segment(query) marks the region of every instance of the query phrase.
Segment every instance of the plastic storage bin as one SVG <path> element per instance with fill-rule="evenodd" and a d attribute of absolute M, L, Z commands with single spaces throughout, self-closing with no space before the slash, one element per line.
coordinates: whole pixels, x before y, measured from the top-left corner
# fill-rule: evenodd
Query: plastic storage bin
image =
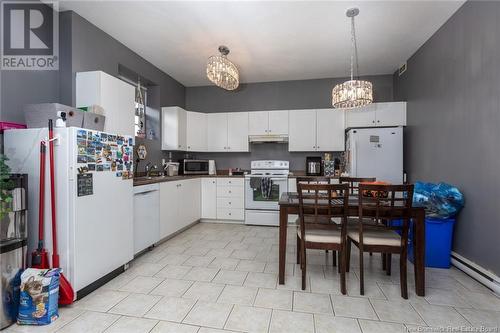
<path fill-rule="evenodd" d="M 53 119 L 54 121 L 58 118 L 57 113 L 59 111 L 63 111 L 67 113 L 66 124 L 67 127 L 82 127 L 83 123 L 84 111 L 65 105 L 57 103 L 41 103 L 39 104 L 26 104 L 24 107 L 24 112 L 26 123 L 28 128 L 42 128 L 47 127 L 48 119 Z"/>
<path fill-rule="evenodd" d="M 454 218 L 443 219 L 425 218 L 425 267 L 444 268 L 450 268 L 451 262 L 451 255 L 453 231 L 455 220 Z M 414 261 L 414 248 L 410 237 L 408 253 L 409 260 L 413 263 Z"/>

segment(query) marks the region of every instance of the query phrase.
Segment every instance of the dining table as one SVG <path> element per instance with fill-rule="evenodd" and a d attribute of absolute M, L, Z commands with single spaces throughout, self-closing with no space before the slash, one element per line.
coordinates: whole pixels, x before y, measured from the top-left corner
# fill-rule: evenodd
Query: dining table
<path fill-rule="evenodd" d="M 412 229 L 412 239 L 414 254 L 414 263 L 415 293 L 419 296 L 425 296 L 425 210 L 420 207 L 411 207 Z M 285 284 L 285 278 L 286 254 L 288 221 L 289 215 L 299 213 L 299 201 L 297 192 L 283 192 L 279 200 L 279 284 Z M 347 215 L 352 217 L 359 216 L 358 195 L 350 195 L 349 199 Z M 364 211 L 363 216 L 367 215 Z"/>

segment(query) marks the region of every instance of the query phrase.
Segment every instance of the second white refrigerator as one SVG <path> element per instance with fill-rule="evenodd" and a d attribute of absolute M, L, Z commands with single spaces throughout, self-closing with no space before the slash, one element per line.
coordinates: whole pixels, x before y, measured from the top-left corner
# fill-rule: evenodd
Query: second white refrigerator
<path fill-rule="evenodd" d="M 374 128 L 350 129 L 347 134 L 346 148 L 347 158 L 346 168 L 350 177 L 376 177 L 377 181 L 384 181 L 393 184 L 403 184 L 403 127 L 389 127 L 387 128 Z"/>

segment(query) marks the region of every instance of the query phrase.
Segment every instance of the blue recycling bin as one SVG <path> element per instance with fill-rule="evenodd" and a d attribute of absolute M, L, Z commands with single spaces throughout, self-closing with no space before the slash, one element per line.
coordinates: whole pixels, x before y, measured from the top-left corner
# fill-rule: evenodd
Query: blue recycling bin
<path fill-rule="evenodd" d="M 452 218 L 445 219 L 427 218 L 425 220 L 425 267 L 444 268 L 450 268 L 451 264 L 451 257 L 453 230 L 456 220 Z M 409 259 L 413 264 L 414 260 L 414 250 L 413 244 L 410 240 L 409 245 Z"/>
<path fill-rule="evenodd" d="M 451 256 L 453 232 L 454 225 L 456 220 L 453 218 L 444 219 L 430 218 L 425 218 L 425 267 L 444 268 L 450 268 L 451 264 Z M 414 252 L 412 228 L 410 223 L 408 251 L 408 259 L 414 264 Z M 390 225 L 396 226 L 400 226 L 403 221 L 397 220 L 393 220 Z"/>

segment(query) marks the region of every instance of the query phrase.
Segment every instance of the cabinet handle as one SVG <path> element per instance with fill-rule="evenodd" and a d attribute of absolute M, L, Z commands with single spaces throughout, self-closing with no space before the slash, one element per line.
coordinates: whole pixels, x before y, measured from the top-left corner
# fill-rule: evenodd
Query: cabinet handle
<path fill-rule="evenodd" d="M 377 123 L 380 123 L 379 119 L 378 121 L 377 119 Z"/>
<path fill-rule="evenodd" d="M 230 211 L 228 215 L 231 216 L 231 212 Z"/>
<path fill-rule="evenodd" d="M 228 193 L 232 193 L 230 189 L 228 192 Z"/>
<path fill-rule="evenodd" d="M 229 205 L 231 205 L 231 202 L 229 202 Z"/>
<path fill-rule="evenodd" d="M 188 146 L 188 150 L 189 149 L 192 147 Z"/>
<path fill-rule="evenodd" d="M 181 145 L 178 145 L 178 148 L 181 148 Z"/>
<path fill-rule="evenodd" d="M 372 123 L 375 123 L 375 121 L 372 121 Z"/>

